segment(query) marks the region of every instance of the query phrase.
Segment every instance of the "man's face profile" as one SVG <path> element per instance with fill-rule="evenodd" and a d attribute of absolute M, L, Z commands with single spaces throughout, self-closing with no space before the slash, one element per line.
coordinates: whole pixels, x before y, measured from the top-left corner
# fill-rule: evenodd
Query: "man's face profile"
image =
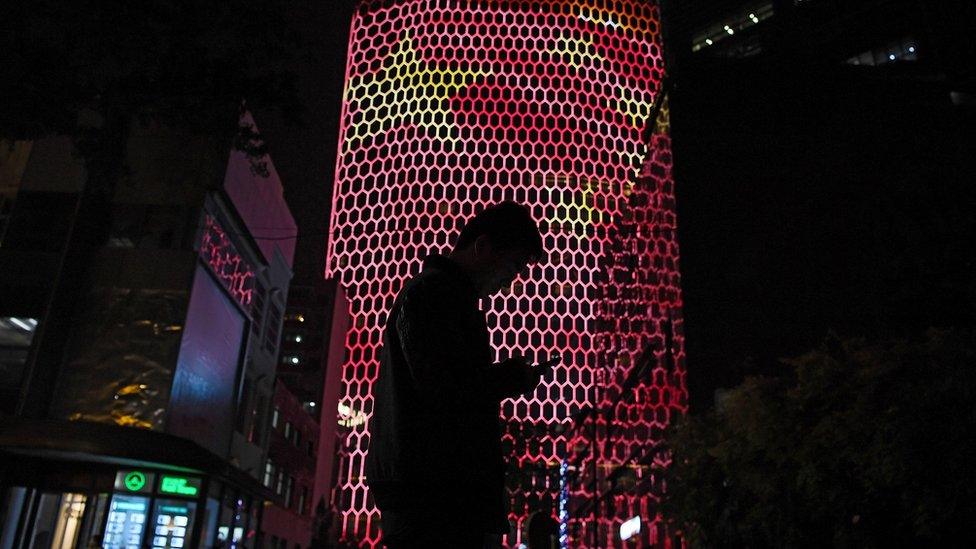
<path fill-rule="evenodd" d="M 527 267 L 532 258 L 530 253 L 522 249 L 516 248 L 498 248 L 493 245 L 488 237 L 482 236 L 476 242 L 476 249 L 480 262 L 483 275 L 480 293 L 486 297 L 510 286 L 517 277 L 527 271 Z"/>

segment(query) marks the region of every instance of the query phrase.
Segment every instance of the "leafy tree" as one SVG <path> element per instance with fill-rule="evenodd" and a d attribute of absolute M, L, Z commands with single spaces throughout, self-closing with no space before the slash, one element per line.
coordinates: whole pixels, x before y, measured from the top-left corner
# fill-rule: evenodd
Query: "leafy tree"
<path fill-rule="evenodd" d="M 976 474 L 971 464 L 976 463 L 976 331 L 969 329 L 931 330 L 918 339 L 873 343 L 858 339 L 840 340 L 832 335 L 815 351 L 784 362 L 791 368 L 781 377 L 753 377 L 723 394 L 714 410 L 700 416 L 690 416 L 675 426 L 670 439 L 673 461 L 669 471 L 665 510 L 694 547 L 783 547 L 846 546 L 850 547 L 947 546 L 976 542 Z"/>

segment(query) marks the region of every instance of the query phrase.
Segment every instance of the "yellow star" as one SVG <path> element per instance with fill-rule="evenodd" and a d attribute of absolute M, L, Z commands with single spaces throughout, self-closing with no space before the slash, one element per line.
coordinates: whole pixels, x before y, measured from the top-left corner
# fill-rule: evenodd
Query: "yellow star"
<path fill-rule="evenodd" d="M 450 101 L 461 88 L 471 85 L 480 77 L 488 75 L 490 71 L 450 67 L 441 68 L 424 60 L 414 46 L 408 33 L 383 61 L 383 65 L 380 69 L 351 78 L 345 92 L 345 100 L 353 106 L 349 113 L 352 119 L 349 126 L 354 136 L 359 138 L 372 137 L 376 134 L 394 128 L 408 125 L 427 130 L 426 134 L 453 144 L 458 138 L 457 127 L 453 124 Z M 376 122 L 380 122 L 380 130 L 370 129 Z"/>

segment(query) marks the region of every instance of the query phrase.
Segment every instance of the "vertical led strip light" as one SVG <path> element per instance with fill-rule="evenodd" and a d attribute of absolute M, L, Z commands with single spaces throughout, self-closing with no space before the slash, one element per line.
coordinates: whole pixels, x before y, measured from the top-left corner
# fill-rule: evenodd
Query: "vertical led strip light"
<path fill-rule="evenodd" d="M 379 538 L 378 514 L 369 500 L 363 470 L 383 323 L 398 290 L 429 252 L 447 252 L 463 221 L 486 206 L 508 198 L 529 205 L 542 226 L 548 258 L 508 291 L 486 302 L 493 343 L 501 356 L 518 353 L 541 358 L 560 352 L 564 361 L 533 396 L 503 402 L 504 446 L 509 455 L 512 535 L 506 541 L 512 547 L 521 542 L 523 521 L 541 499 L 559 506 L 562 462 L 571 493 L 566 519 L 571 546 L 586 546 L 594 534 L 611 541 L 621 521 L 638 514 L 653 523 L 658 486 L 651 471 L 664 462 L 646 457 L 674 412 L 685 410 L 684 356 L 670 149 L 666 123 L 658 126 L 650 143 L 642 139 L 663 74 L 658 7 L 647 1 L 509 1 L 389 0 L 359 3 L 351 25 L 326 275 L 339 278 L 348 291 L 353 319 L 346 341 L 341 407 L 364 420 L 350 427 L 337 487 L 345 535 L 375 546 Z M 586 512 L 595 488 L 590 470 L 601 479 L 625 463 L 636 476 L 637 489 L 611 496 L 615 505 Z M 594 452 L 587 444 L 580 411 L 617 401 L 615 408 L 597 415 L 599 445 Z M 640 355 L 654 359 L 645 380 L 623 396 L 619 390 Z M 593 533 L 593 516 L 601 526 Z M 665 108 L 657 119 L 666 122 Z"/>

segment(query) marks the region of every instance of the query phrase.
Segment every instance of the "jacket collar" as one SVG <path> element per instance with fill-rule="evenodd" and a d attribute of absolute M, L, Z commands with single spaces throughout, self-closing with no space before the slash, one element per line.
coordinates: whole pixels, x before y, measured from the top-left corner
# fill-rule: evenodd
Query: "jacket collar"
<path fill-rule="evenodd" d="M 430 269 L 436 269 L 448 274 L 454 279 L 469 293 L 472 300 L 477 301 L 477 288 L 473 280 L 457 263 L 446 256 L 439 254 L 432 254 L 425 257 L 423 261 L 424 272 Z"/>

